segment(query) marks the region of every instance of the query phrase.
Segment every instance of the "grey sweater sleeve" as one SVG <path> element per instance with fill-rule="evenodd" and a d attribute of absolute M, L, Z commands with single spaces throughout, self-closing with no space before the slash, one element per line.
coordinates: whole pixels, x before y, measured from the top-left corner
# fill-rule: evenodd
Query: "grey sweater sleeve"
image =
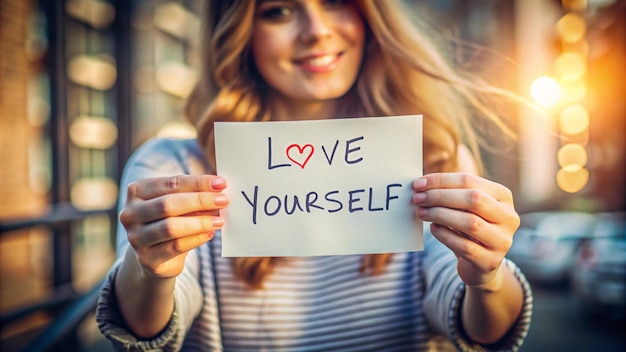
<path fill-rule="evenodd" d="M 118 221 L 117 240 L 117 260 L 109 272 L 105 283 L 101 291 L 97 305 L 96 314 L 96 320 L 101 333 L 111 341 L 116 349 L 127 351 L 176 351 L 181 349 L 186 334 L 201 309 L 203 292 L 198 281 L 199 264 L 196 251 L 191 251 L 187 257 L 185 267 L 182 273 L 177 277 L 174 295 L 174 311 L 166 328 L 157 336 L 149 340 L 140 340 L 128 330 L 121 316 L 117 302 L 120 297 L 116 297 L 114 289 L 115 277 L 129 245 L 125 230 Z M 120 184 L 119 207 L 120 211 L 126 200 L 126 188 L 131 182 L 145 178 L 158 177 L 195 173 L 199 160 L 192 143 L 162 139 L 156 139 L 148 142 L 139 148 L 129 159 L 124 170 Z"/>
<path fill-rule="evenodd" d="M 435 239 L 429 232 L 425 231 L 424 237 L 425 247 L 424 267 L 427 290 L 424 300 L 424 308 L 427 319 L 436 330 L 451 340 L 457 349 L 463 351 L 517 351 L 521 346 L 529 330 L 532 311 L 532 293 L 530 285 L 518 267 L 511 260 L 505 259 L 505 265 L 511 269 L 522 286 L 524 298 L 522 312 L 511 329 L 501 340 L 494 344 L 486 346 L 480 345 L 468 340 L 461 334 L 460 319 L 460 307 L 465 291 L 465 285 L 457 274 L 456 264 L 457 260 L 452 251 Z"/>

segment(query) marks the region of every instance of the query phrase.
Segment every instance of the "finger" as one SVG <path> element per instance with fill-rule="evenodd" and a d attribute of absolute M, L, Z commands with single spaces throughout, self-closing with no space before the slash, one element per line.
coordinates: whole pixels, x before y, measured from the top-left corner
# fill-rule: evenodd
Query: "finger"
<path fill-rule="evenodd" d="M 145 224 L 169 217 L 174 217 L 208 211 L 215 211 L 223 208 L 229 204 L 228 198 L 225 194 L 210 192 L 196 192 L 194 193 L 182 193 L 170 194 L 140 202 L 136 202 L 127 204 L 120 214 L 120 219 L 122 223 L 126 225 L 139 224 Z"/>
<path fill-rule="evenodd" d="M 178 193 L 221 191 L 227 186 L 225 179 L 214 175 L 176 175 L 176 176 L 145 179 L 131 183 L 128 187 L 128 200 L 136 198 L 146 200 L 156 198 L 167 194 Z"/>
<path fill-rule="evenodd" d="M 144 255 L 142 265 L 149 268 L 152 272 L 156 272 L 162 264 L 176 257 L 186 253 L 198 247 L 211 240 L 214 236 L 214 232 L 210 232 L 173 239 L 169 241 L 159 243 L 149 248 L 150 254 L 149 256 Z"/>
<path fill-rule="evenodd" d="M 421 178 L 414 181 L 413 186 L 416 191 L 427 191 L 433 189 L 481 189 L 489 194 L 499 201 L 512 202 L 512 194 L 510 190 L 501 184 L 491 181 L 475 175 L 464 173 L 435 173 L 426 175 Z"/>
<path fill-rule="evenodd" d="M 223 226 L 224 221 L 221 217 L 203 216 L 196 216 L 194 217 L 172 217 L 160 220 L 146 225 L 129 233 L 129 241 L 134 248 L 150 247 L 160 243 L 205 233 L 212 233 Z"/>
<path fill-rule="evenodd" d="M 509 212 L 503 204 L 499 202 L 489 194 L 479 189 L 435 189 L 416 193 L 413 195 L 413 202 L 421 207 L 444 207 L 467 211 L 475 214 L 492 223 L 497 223 L 506 216 Z"/>
<path fill-rule="evenodd" d="M 440 207 L 423 208 L 421 206 L 417 211 L 418 217 L 423 220 L 447 227 L 465 234 L 475 241 L 480 243 L 490 248 L 498 247 L 498 241 L 500 241 L 502 236 L 498 235 L 497 231 L 494 231 L 495 226 L 474 214 L 458 210 Z"/>
<path fill-rule="evenodd" d="M 219 211 L 217 210 L 209 210 L 203 211 L 205 210 L 202 211 L 192 212 L 182 215 L 183 216 L 219 216 Z"/>
<path fill-rule="evenodd" d="M 489 265 L 480 265 L 481 262 L 490 262 L 486 259 L 492 257 L 492 255 L 489 250 L 485 248 L 481 245 L 469 239 L 446 227 L 435 224 L 431 224 L 431 232 L 435 238 L 437 238 L 440 242 L 453 251 L 456 256 L 464 259 L 483 269 L 487 270 Z"/>

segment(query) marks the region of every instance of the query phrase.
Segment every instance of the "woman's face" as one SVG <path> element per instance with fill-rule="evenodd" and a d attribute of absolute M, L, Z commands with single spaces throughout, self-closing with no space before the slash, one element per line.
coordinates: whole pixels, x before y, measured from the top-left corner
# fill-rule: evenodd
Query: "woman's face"
<path fill-rule="evenodd" d="M 331 0 L 258 0 L 251 43 L 252 57 L 261 76 L 285 103 L 304 102 L 319 102 L 340 97 L 346 93 L 354 83 L 361 64 L 365 37 L 364 21 L 359 11 L 351 1 Z"/>

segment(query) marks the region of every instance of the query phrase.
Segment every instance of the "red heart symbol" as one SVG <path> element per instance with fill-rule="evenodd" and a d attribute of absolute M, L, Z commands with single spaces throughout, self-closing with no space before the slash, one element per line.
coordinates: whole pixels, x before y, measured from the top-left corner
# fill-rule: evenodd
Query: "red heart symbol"
<path fill-rule="evenodd" d="M 287 158 L 299 166 L 303 169 L 309 160 L 312 156 L 314 152 L 314 147 L 310 144 L 306 144 L 302 146 L 298 144 L 292 144 L 287 147 L 286 152 Z M 308 155 L 304 150 L 309 150 Z M 301 159 L 304 159 L 304 161 L 300 162 Z M 297 153 L 294 151 L 297 150 Z M 292 154 L 294 155 L 292 158 Z"/>

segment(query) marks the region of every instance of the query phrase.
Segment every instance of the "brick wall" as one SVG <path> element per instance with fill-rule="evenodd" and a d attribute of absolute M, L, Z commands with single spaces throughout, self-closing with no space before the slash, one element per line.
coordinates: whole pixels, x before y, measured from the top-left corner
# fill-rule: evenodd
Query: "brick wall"
<path fill-rule="evenodd" d="M 28 82 L 32 73 L 27 55 L 26 44 L 29 16 L 33 10 L 32 1 L 20 0 L 1 0 L 0 5 L 0 219 L 18 217 L 40 213 L 45 205 L 45 197 L 35 192 L 30 185 L 29 168 L 29 149 L 39 137 L 40 128 L 32 126 L 28 120 Z"/>

